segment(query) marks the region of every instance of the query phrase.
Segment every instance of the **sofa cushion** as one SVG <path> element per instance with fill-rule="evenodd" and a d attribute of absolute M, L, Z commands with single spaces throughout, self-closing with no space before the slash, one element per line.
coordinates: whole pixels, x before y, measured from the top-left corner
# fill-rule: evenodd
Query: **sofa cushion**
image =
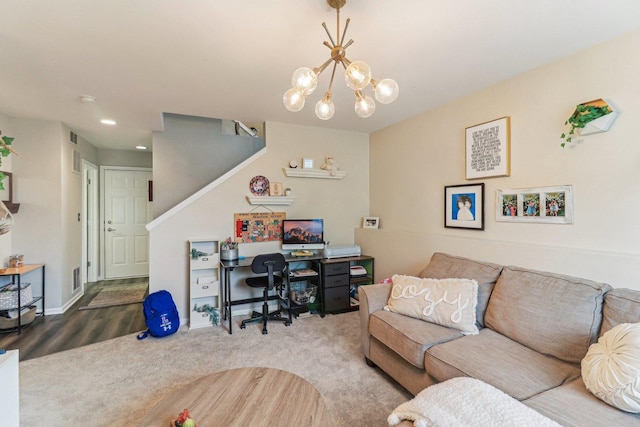
<path fill-rule="evenodd" d="M 622 288 L 614 288 L 605 294 L 603 310 L 603 320 L 600 335 L 602 335 L 615 326 L 622 323 L 640 323 L 640 291 Z"/>
<path fill-rule="evenodd" d="M 443 253 L 435 252 L 432 256 L 428 265 L 419 273 L 418 277 L 439 279 L 452 278 L 467 278 L 476 280 L 478 284 L 478 302 L 476 308 L 476 323 L 479 328 L 484 327 L 484 318 L 486 307 L 494 285 L 498 278 L 502 269 L 501 265 L 486 262 L 482 262 Z"/>
<path fill-rule="evenodd" d="M 525 400 L 523 403 L 544 415 L 568 427 L 598 427 L 605 426 L 628 427 L 637 427 L 640 423 L 640 414 L 634 414 L 622 411 L 609 405 L 598 399 L 586 389 L 581 378 L 578 379 Z"/>
<path fill-rule="evenodd" d="M 478 335 L 471 335 L 437 345 L 428 349 L 425 355 L 425 370 L 438 381 L 445 381 L 453 377 L 468 376 L 488 383 L 519 400 L 525 399 L 574 379 L 580 375 L 579 367 L 539 353 L 509 339 L 488 328 L 483 328 Z"/>
<path fill-rule="evenodd" d="M 587 389 L 600 399 L 611 405 L 628 412 L 640 413 L 640 323 L 626 323 L 615 326 L 600 337 L 597 343 L 591 345 L 585 357 L 581 362 L 582 370 L 582 378 Z"/>
<path fill-rule="evenodd" d="M 424 355 L 426 350 L 433 345 L 444 342 L 463 336 L 460 331 L 430 323 L 417 319 L 386 311 L 379 311 L 371 314 L 369 324 L 369 331 L 372 336 L 395 352 L 411 364 L 418 368 L 424 369 Z"/>
<path fill-rule="evenodd" d="M 504 267 L 500 277 L 494 288 L 486 311 L 485 320 L 486 326 L 538 352 L 555 357 L 570 363 L 579 363 L 586 353 L 590 344 L 595 342 L 601 324 L 604 293 L 612 288 L 608 285 L 574 277 L 514 267 Z"/>
<path fill-rule="evenodd" d="M 451 278 L 445 279 L 421 278 L 403 275 L 393 275 L 392 280 L 393 284 L 386 309 L 390 311 L 443 326 L 457 329 L 466 334 L 478 334 L 478 329 L 476 325 L 477 285 L 476 280 Z"/>

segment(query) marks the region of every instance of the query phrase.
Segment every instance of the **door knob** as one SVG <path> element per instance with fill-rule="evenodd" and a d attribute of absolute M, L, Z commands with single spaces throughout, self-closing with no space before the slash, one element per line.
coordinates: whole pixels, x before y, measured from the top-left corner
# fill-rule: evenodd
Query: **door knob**
<path fill-rule="evenodd" d="M 116 230 L 111 228 L 110 226 L 107 230 L 107 231 L 111 232 L 112 231 L 116 231 Z"/>

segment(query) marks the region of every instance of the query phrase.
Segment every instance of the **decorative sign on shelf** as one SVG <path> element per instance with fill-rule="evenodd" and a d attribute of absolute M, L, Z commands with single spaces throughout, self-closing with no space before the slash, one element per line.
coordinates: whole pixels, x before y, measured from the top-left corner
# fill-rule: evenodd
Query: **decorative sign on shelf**
<path fill-rule="evenodd" d="M 466 135 L 465 139 L 466 145 L 466 179 L 474 179 L 490 177 L 510 176 L 510 118 L 509 116 L 466 128 Z"/>
<path fill-rule="evenodd" d="M 286 212 L 261 212 L 239 213 L 234 214 L 235 235 L 234 236 L 236 242 L 245 243 L 250 243 L 272 241 L 278 241 L 282 239 L 282 220 L 286 218 Z"/>

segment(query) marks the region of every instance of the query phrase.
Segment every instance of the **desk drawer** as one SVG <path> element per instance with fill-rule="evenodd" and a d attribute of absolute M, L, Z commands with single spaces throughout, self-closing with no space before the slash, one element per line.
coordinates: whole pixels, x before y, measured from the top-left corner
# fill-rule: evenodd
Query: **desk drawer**
<path fill-rule="evenodd" d="M 349 277 L 351 277 L 347 274 L 341 274 L 343 275 L 329 276 L 324 277 L 324 287 L 329 288 L 341 286 L 348 286 L 349 284 Z"/>
<path fill-rule="evenodd" d="M 324 274 L 327 276 L 343 274 L 349 274 L 349 262 L 340 262 L 338 263 L 328 263 L 324 265 Z"/>
<path fill-rule="evenodd" d="M 341 287 L 331 288 L 325 290 L 325 311 L 329 312 L 346 310 L 350 307 L 349 286 L 345 286 Z"/>

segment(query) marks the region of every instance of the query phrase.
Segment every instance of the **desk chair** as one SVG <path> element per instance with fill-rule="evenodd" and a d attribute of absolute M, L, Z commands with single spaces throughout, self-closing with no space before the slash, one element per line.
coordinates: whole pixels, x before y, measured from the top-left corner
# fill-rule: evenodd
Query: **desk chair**
<path fill-rule="evenodd" d="M 264 300 L 261 314 L 253 311 L 252 318 L 243 320 L 240 327 L 244 329 L 248 323 L 263 321 L 263 325 L 262 334 L 267 334 L 267 321 L 272 320 L 283 321 L 287 327 L 290 323 L 288 318 L 282 317 L 279 310 L 270 314 L 268 311 L 268 293 L 277 286 L 281 286 L 283 282 L 282 274 L 286 264 L 284 256 L 279 253 L 256 255 L 251 265 L 252 273 L 263 275 L 251 277 L 245 279 L 246 284 L 253 288 L 264 288 L 263 293 Z"/>

